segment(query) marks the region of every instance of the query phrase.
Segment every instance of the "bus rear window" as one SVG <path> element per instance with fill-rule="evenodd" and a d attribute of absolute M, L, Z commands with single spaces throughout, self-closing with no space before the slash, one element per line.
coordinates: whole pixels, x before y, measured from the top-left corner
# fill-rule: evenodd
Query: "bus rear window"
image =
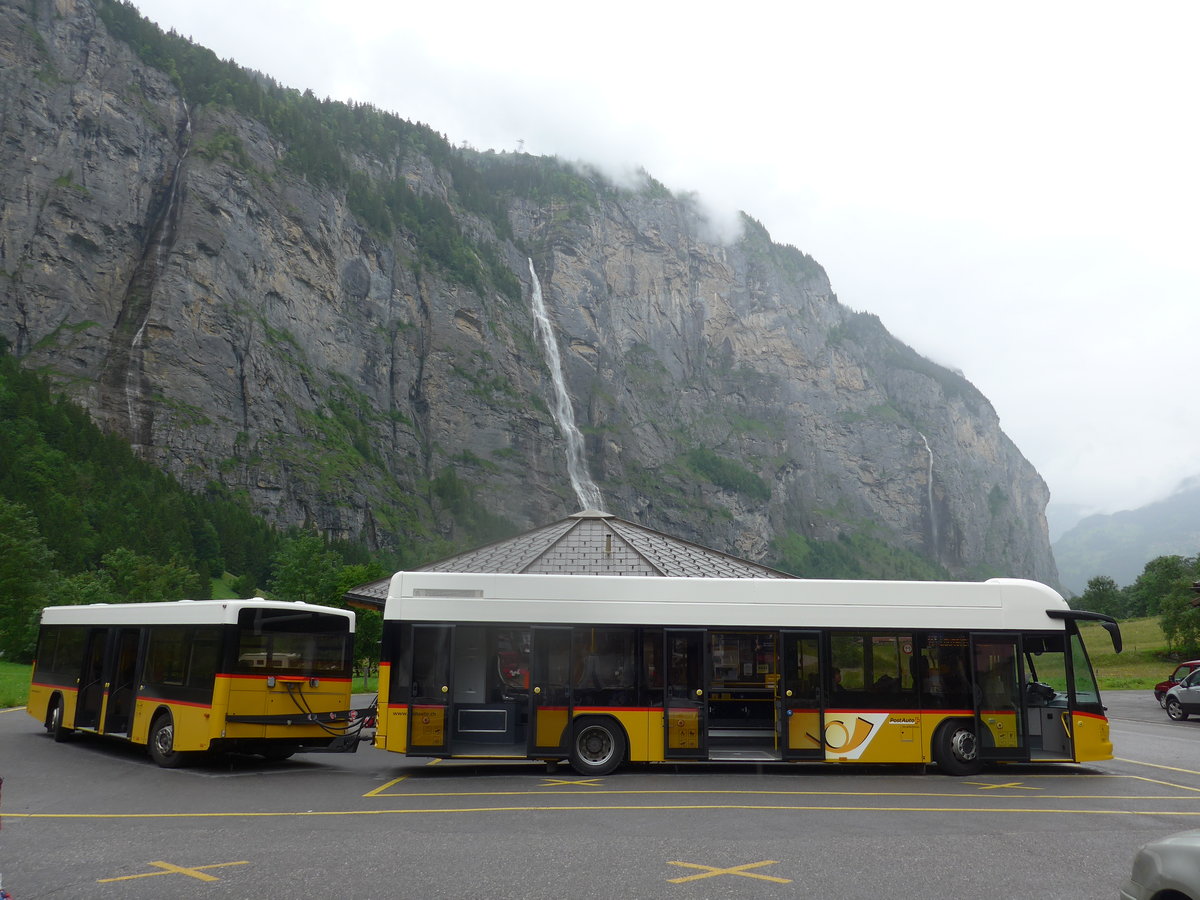
<path fill-rule="evenodd" d="M 340 676 L 349 677 L 350 640 L 349 621 L 343 617 L 311 612 L 273 609 L 246 609 L 239 614 L 238 643 L 234 672 L 240 674 L 279 674 Z"/>

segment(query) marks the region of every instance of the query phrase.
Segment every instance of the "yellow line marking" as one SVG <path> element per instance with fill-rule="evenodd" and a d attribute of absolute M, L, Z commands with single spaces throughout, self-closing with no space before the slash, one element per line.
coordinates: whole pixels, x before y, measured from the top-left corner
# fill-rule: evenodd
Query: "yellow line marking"
<path fill-rule="evenodd" d="M 425 766 L 436 766 L 442 761 L 441 758 L 434 758 L 429 761 Z"/>
<path fill-rule="evenodd" d="M 108 883 L 173 874 L 180 874 L 203 881 L 214 882 L 220 880 L 214 876 L 208 875 L 202 870 L 249 864 L 248 861 L 240 861 L 192 867 L 182 867 L 163 861 L 155 861 L 148 864 L 157 867 L 162 871 L 151 872 L 125 876 L 102 879 L 98 879 L 96 883 Z"/>
<path fill-rule="evenodd" d="M 23 706 L 15 707 L 0 709 L 0 713 L 5 713 L 10 712 L 21 711 L 27 709 Z"/>
<path fill-rule="evenodd" d="M 606 796 L 713 796 L 844 797 L 861 797 L 964 798 L 976 796 L 976 791 L 967 792 L 901 791 L 887 792 L 851 791 L 839 790 L 819 791 L 680 789 L 659 789 L 653 790 L 596 788 L 583 780 L 571 782 L 564 780 L 563 783 L 582 784 L 592 789 L 578 792 L 589 795 Z M 556 792 L 539 790 L 433 792 L 416 791 L 399 793 L 382 793 L 389 785 L 383 785 L 370 794 L 376 797 L 440 798 L 543 796 Z M 1192 792 L 1200 790 L 1134 775 L 1100 777 L 1129 779 L 1189 791 L 1186 797 L 1149 797 L 1145 795 L 1068 794 L 1044 794 L 1045 799 L 1098 800 L 1193 800 Z M 976 782 L 961 782 L 961 784 L 983 785 L 991 789 L 1003 788 L 1012 789 L 1020 783 L 996 784 Z M 1020 789 L 1044 791 L 1044 788 L 1023 787 Z M 547 782 L 538 787 L 551 787 Z"/>
<path fill-rule="evenodd" d="M 383 796 L 382 792 L 406 780 L 410 776 L 404 775 L 382 785 L 363 795 L 363 797 L 370 797 Z"/>
<path fill-rule="evenodd" d="M 1124 762 L 1134 764 L 1187 774 L 1200 775 L 1200 771 L 1177 767 L 1150 763 L 1136 760 L 1121 758 L 1114 758 L 1114 761 Z"/>
<path fill-rule="evenodd" d="M 542 787 L 559 786 L 577 786 L 582 785 L 599 787 L 600 783 L 599 779 L 584 779 L 574 780 L 552 779 L 547 778 L 543 783 Z"/>
<path fill-rule="evenodd" d="M 1043 790 L 1042 788 L 1030 787 L 1024 785 L 1018 782 L 1014 782 L 1002 784 L 997 784 L 977 782 L 963 782 L 967 784 L 980 787 L 981 790 L 1014 789 L 1037 791 Z"/>
<path fill-rule="evenodd" d="M 778 864 L 778 861 L 767 860 L 728 868 L 721 868 L 676 861 L 667 862 L 671 865 L 703 870 L 701 874 L 682 877 L 668 880 L 669 883 L 679 884 L 722 875 L 735 875 L 743 877 L 752 878 L 784 884 L 791 883 L 790 879 L 779 878 L 746 871 L 753 868 L 757 868 L 769 865 Z"/>
<path fill-rule="evenodd" d="M 213 819 L 311 817 L 335 817 L 469 813 L 560 812 L 586 812 L 736 810 L 760 812 L 880 812 L 979 813 L 1059 814 L 1064 815 L 1114 815 L 1200 817 L 1200 811 L 1108 809 L 1082 810 L 1061 808 L 929 806 L 863 806 L 841 805 L 816 806 L 790 805 L 715 804 L 672 805 L 536 806 L 537 805 L 417 809 L 353 810 L 277 812 L 174 813 L 126 813 L 122 814 L 88 813 L 4 813 L 4 819 L 92 820 L 145 819 Z"/>

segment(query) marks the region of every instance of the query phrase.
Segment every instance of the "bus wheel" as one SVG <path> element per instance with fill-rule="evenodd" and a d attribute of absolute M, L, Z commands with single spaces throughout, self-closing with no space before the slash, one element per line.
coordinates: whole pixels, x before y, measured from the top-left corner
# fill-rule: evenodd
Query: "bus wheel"
<path fill-rule="evenodd" d="M 581 775 L 594 776 L 608 775 L 624 762 L 626 751 L 626 742 L 623 729 L 611 719 L 582 719 L 575 728 L 570 750 L 570 764 Z"/>
<path fill-rule="evenodd" d="M 73 729 L 68 729 L 63 725 L 64 709 L 62 697 L 58 697 L 52 703 L 46 718 L 45 727 L 47 732 L 52 735 L 56 742 L 64 742 L 71 734 Z"/>
<path fill-rule="evenodd" d="M 1165 708 L 1169 718 L 1175 721 L 1182 721 L 1188 719 L 1189 713 L 1185 712 L 1178 698 L 1174 697 L 1168 697 Z"/>
<path fill-rule="evenodd" d="M 949 776 L 963 776 L 977 774 L 982 768 L 982 761 L 979 756 L 978 740 L 973 724 L 969 724 L 962 720 L 952 720 L 942 725 L 935 738 L 934 755 L 939 768 Z"/>
<path fill-rule="evenodd" d="M 148 747 L 149 755 L 160 767 L 171 768 L 179 767 L 185 764 L 188 758 L 187 754 L 174 750 L 174 734 L 173 719 L 169 713 L 163 713 L 154 719 L 149 735 Z"/>

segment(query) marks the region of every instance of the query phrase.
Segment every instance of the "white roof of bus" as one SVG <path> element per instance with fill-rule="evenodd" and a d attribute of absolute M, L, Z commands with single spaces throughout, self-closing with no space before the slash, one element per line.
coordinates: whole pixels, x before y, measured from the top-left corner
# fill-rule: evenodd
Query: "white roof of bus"
<path fill-rule="evenodd" d="M 918 582 L 556 575 L 421 572 L 398 572 L 391 580 L 384 618 L 426 622 L 466 622 L 749 627 L 825 627 L 959 629 L 1064 629 L 1063 621 L 1049 618 L 1046 610 L 1069 608 L 1057 591 L 1037 582 L 1013 579 L 993 579 L 986 582 Z"/>
<path fill-rule="evenodd" d="M 42 611 L 42 625 L 132 625 L 155 624 L 232 624 L 238 621 L 239 612 L 244 609 L 273 609 L 332 614 L 349 619 L 349 631 L 354 632 L 355 618 L 352 611 L 306 603 L 251 598 L 243 599 L 182 601 L 47 607 Z"/>

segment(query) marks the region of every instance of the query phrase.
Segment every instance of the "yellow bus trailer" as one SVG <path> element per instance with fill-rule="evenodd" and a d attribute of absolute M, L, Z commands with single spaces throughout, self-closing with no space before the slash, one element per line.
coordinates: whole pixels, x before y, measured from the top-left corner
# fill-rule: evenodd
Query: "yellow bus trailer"
<path fill-rule="evenodd" d="M 49 607 L 43 611 L 27 709 L 60 742 L 76 731 L 111 736 L 147 746 L 151 756 L 160 766 L 178 766 L 204 751 L 240 751 L 282 760 L 301 749 L 355 749 L 364 716 L 351 709 L 351 660 L 355 619 L 349 610 L 256 598 L 240 600 L 189 601 Z"/>
<path fill-rule="evenodd" d="M 973 774 L 987 761 L 1079 762 L 1111 758 L 1108 724 L 1078 622 L 1101 620 L 1119 651 L 1120 633 L 1114 619 L 1071 609 L 1057 592 L 1037 582 L 1009 579 L 965 583 L 399 572 L 391 580 L 385 610 L 376 747 L 417 756 L 567 760 L 583 775 L 608 774 L 624 762 L 701 760 L 935 763 L 947 774 Z"/>

